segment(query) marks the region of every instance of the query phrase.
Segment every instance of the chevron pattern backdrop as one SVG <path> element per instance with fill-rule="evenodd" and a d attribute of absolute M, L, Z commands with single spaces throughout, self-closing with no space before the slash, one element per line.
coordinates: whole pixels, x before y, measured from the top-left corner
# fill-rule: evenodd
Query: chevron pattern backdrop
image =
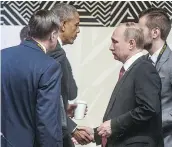
<path fill-rule="evenodd" d="M 67 3 L 75 6 L 80 14 L 81 26 L 104 26 L 106 27 L 111 26 L 115 26 L 120 23 L 126 21 L 136 20 L 139 13 L 145 9 L 152 7 L 160 7 L 165 9 L 168 13 L 172 21 L 172 1 L 99 1 L 65 1 L 62 2 Z M 27 24 L 29 19 L 33 13 L 34 12 L 40 9 L 48 9 L 50 10 L 56 3 L 60 3 L 63 1 L 1 1 L 1 5 L 0 12 L 1 12 L 0 19 L 1 17 L 0 24 L 3 25 L 25 25 Z"/>

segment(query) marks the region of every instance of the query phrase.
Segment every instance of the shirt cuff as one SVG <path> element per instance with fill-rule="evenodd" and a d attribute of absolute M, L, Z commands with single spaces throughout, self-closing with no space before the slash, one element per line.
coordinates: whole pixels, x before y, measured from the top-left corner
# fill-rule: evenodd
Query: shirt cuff
<path fill-rule="evenodd" d="M 77 127 L 77 125 L 72 132 L 73 133 L 76 131 Z"/>

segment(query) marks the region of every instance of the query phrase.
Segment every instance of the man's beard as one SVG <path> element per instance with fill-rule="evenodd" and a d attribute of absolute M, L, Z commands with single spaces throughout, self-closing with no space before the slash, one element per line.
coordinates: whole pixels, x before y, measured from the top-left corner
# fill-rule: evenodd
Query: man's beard
<path fill-rule="evenodd" d="M 147 36 L 144 36 L 144 38 L 147 38 L 143 41 L 145 42 L 144 45 L 144 50 L 145 48 L 148 52 L 152 47 L 153 43 L 151 42 L 154 41 L 150 38 L 153 38 L 151 36 L 151 32 L 150 30 Z M 146 40 L 147 40 L 147 41 L 146 42 Z"/>
<path fill-rule="evenodd" d="M 148 42 L 150 43 L 145 43 L 144 46 L 144 50 L 145 48 L 148 52 L 152 47 L 152 42 Z"/>

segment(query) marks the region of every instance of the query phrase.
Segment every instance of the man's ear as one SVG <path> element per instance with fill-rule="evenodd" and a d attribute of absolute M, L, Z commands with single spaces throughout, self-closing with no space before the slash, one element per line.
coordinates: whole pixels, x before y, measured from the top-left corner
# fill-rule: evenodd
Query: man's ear
<path fill-rule="evenodd" d="M 129 42 L 129 49 L 131 50 L 136 47 L 136 41 L 134 39 L 130 39 Z"/>
<path fill-rule="evenodd" d="M 54 31 L 51 32 L 50 37 L 51 42 L 52 41 L 57 40 L 58 36 L 58 32 L 54 30 Z"/>
<path fill-rule="evenodd" d="M 60 25 L 60 28 L 62 32 L 64 32 L 66 27 L 66 21 L 62 21 Z"/>
<path fill-rule="evenodd" d="M 153 28 L 151 32 L 152 34 L 152 36 L 155 40 L 155 38 L 160 37 L 161 33 L 159 28 L 157 27 L 155 28 Z"/>

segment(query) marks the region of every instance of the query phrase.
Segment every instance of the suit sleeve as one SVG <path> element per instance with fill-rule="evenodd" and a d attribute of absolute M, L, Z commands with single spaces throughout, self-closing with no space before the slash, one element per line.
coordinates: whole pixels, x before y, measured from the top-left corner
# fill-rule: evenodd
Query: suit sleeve
<path fill-rule="evenodd" d="M 63 73 L 62 82 L 62 96 L 63 94 L 67 95 L 68 100 L 72 100 L 76 98 L 77 96 L 77 91 L 78 89 L 74 78 L 73 77 L 72 69 L 70 63 L 67 58 L 66 55 L 65 51 L 60 47 L 60 49 L 58 46 L 57 50 L 56 50 L 52 52 L 47 53 L 50 57 L 54 58 L 56 61 L 61 63 Z"/>
<path fill-rule="evenodd" d="M 68 100 L 72 100 L 76 98 L 77 96 L 77 86 L 74 78 L 73 77 L 72 69 L 70 63 L 67 58 L 66 55 L 65 51 L 60 47 L 61 48 L 57 48 L 57 50 L 53 52 L 50 52 L 48 55 L 52 57 L 58 62 L 60 62 L 62 69 L 62 73 L 63 73 L 62 77 L 61 86 L 61 95 L 62 95 L 65 108 L 65 110 L 68 104 Z M 67 116 L 67 122 L 68 132 L 71 133 L 73 132 L 77 125 L 72 119 Z"/>
<path fill-rule="evenodd" d="M 77 96 L 77 86 L 75 80 L 74 80 L 72 71 L 71 66 L 66 56 L 65 56 L 63 61 L 62 64 L 63 68 L 62 66 L 63 71 L 62 82 L 62 95 L 64 99 L 63 98 L 64 104 L 64 105 L 68 105 L 68 100 L 72 100 L 76 98 Z M 68 131 L 70 134 L 74 131 L 77 126 L 77 125 L 72 119 L 67 116 L 67 125 Z M 64 98 L 67 96 L 67 99 Z"/>
<path fill-rule="evenodd" d="M 77 125 L 72 119 L 67 116 L 67 125 L 69 133 L 72 134 L 72 133 L 75 129 L 77 126 Z"/>
<path fill-rule="evenodd" d="M 112 135 L 116 135 L 114 136 L 119 137 L 123 135 L 129 130 L 131 131 L 133 126 L 133 128 L 137 126 L 142 127 L 142 124 L 149 121 L 151 118 L 159 114 L 161 110 L 160 94 L 161 88 L 161 83 L 160 78 L 154 67 L 149 63 L 145 63 L 141 65 L 140 66 L 136 73 L 136 77 L 134 82 L 135 86 L 135 90 L 136 108 L 128 112 L 123 114 L 118 117 L 111 120 L 111 123 Z"/>
<path fill-rule="evenodd" d="M 58 64 L 54 62 L 42 75 L 39 84 L 39 88 L 37 94 L 36 116 L 36 127 L 37 133 L 36 131 L 37 137 L 37 143 L 38 141 L 40 147 L 49 147 L 47 146 L 56 147 L 62 147 L 62 128 L 60 110 L 60 101 L 61 81 L 61 76 L 62 76 L 60 63 Z"/>
<path fill-rule="evenodd" d="M 94 138 L 96 145 L 101 145 L 102 139 L 101 141 L 101 136 L 99 135 L 98 134 L 97 128 L 99 127 L 95 128 L 94 129 Z"/>
<path fill-rule="evenodd" d="M 68 93 L 69 92 L 68 96 L 69 94 L 68 99 L 69 100 L 74 100 L 77 96 L 77 91 L 78 89 L 74 78 L 73 77 L 72 69 L 70 63 L 67 58 L 66 56 L 66 62 L 68 70 L 68 81 L 69 79 L 68 86 L 68 91 L 69 89 Z"/>

